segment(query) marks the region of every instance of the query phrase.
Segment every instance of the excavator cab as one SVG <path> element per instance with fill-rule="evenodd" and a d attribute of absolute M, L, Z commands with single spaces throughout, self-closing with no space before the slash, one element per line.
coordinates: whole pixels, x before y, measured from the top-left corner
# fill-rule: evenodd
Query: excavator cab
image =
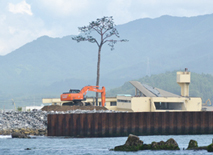
<path fill-rule="evenodd" d="M 70 88 L 69 93 L 79 93 L 81 91 L 77 89 L 71 89 Z"/>

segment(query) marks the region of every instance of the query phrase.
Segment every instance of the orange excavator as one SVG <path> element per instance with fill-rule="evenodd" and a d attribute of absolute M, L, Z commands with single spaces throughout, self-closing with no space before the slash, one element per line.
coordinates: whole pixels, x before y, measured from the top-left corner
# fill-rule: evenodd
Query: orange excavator
<path fill-rule="evenodd" d="M 103 89 L 97 89 L 100 87 L 98 86 L 87 86 L 83 87 L 81 90 L 75 89 L 70 89 L 70 91 L 68 92 L 64 92 L 66 93 L 61 94 L 60 99 L 61 97 L 61 101 L 70 101 L 63 104 L 64 105 L 81 105 L 81 106 L 85 104 L 81 101 L 85 101 L 86 99 L 86 93 L 89 91 L 97 92 L 101 93 L 101 100 L 103 108 L 105 105 L 105 98 L 106 94 L 104 85 L 102 88 Z"/>

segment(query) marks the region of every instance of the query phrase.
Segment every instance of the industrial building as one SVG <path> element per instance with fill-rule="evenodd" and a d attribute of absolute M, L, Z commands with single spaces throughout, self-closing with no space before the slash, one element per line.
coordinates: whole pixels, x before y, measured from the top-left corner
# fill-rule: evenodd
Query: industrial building
<path fill-rule="evenodd" d="M 135 96 L 123 95 L 117 96 L 117 105 L 115 109 L 116 110 L 126 111 L 137 112 L 158 112 L 179 111 L 201 111 L 202 109 L 202 99 L 199 97 L 190 97 L 189 94 L 190 74 L 191 73 L 186 71 L 184 72 L 177 72 L 177 83 L 180 85 L 181 95 L 177 95 L 160 89 L 158 88 L 152 87 L 145 84 L 141 84 L 140 82 L 136 81 L 130 81 L 130 82 L 135 88 Z"/>
<path fill-rule="evenodd" d="M 130 81 L 130 82 L 135 88 L 135 95 L 133 96 L 125 94 L 119 95 L 116 96 L 118 97 L 112 97 L 106 98 L 106 100 L 105 107 L 110 110 L 122 111 L 137 112 L 168 112 L 173 111 L 171 112 L 182 111 L 201 111 L 202 109 L 202 99 L 199 97 L 190 97 L 189 94 L 190 74 L 191 73 L 186 70 L 183 72 L 177 72 L 177 82 L 180 86 L 181 95 L 177 95 L 158 88 L 152 87 L 145 84 L 141 84 L 140 82 L 136 81 Z M 43 99 L 43 103 L 51 103 L 56 105 L 61 105 L 64 103 L 59 99 Z M 88 99 L 84 102 L 96 103 L 95 102 L 94 98 L 86 98 Z M 99 101 L 98 101 L 100 105 L 101 100 L 99 98 Z"/>

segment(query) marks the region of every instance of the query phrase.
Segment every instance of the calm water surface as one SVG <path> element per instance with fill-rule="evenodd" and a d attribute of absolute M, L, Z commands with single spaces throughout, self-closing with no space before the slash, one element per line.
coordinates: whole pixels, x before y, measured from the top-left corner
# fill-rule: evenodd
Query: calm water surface
<path fill-rule="evenodd" d="M 150 143 L 154 141 L 158 142 L 162 140 L 165 141 L 170 138 L 174 138 L 177 142 L 181 150 L 179 151 L 149 151 L 127 152 L 122 152 L 108 151 L 118 145 L 123 145 L 127 139 L 127 137 L 105 138 L 69 138 L 47 137 L 35 137 L 32 139 L 13 139 L 9 136 L 0 136 L 0 155 L 13 155 L 26 154 L 45 155 L 49 154 L 54 155 L 64 154 L 63 155 L 69 154 L 82 155 L 97 155 L 101 154 L 108 155 L 114 154 L 119 155 L 128 154 L 128 155 L 132 154 L 136 155 L 161 154 L 159 155 L 171 154 L 180 155 L 178 154 L 186 155 L 191 154 L 189 155 L 202 154 L 212 154 L 205 151 L 191 151 L 183 150 L 183 148 L 187 148 L 190 139 L 193 139 L 197 141 L 199 146 L 204 146 L 208 145 L 212 143 L 213 135 L 180 135 L 158 136 L 139 136 L 141 140 L 145 143 Z M 24 150 L 29 147 L 32 150 Z"/>

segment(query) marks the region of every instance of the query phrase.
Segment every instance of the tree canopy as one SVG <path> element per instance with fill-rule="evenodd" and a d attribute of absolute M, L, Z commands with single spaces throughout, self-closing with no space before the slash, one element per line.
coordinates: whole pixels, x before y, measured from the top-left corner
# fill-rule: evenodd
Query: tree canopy
<path fill-rule="evenodd" d="M 113 36 L 115 36 L 118 38 L 120 37 L 113 20 L 113 17 L 111 16 L 109 17 L 107 17 L 99 18 L 95 21 L 90 22 L 88 26 L 78 27 L 80 28 L 78 28 L 81 33 L 80 35 L 73 37 L 72 38 L 72 39 L 78 41 L 76 42 L 87 41 L 91 43 L 96 43 L 98 47 L 100 47 L 107 42 L 108 42 L 108 44 L 111 48 L 112 51 L 114 48 L 114 44 L 118 42 L 124 42 L 129 40 L 123 39 L 117 40 L 113 39 L 109 39 Z M 95 32 L 101 36 L 100 40 L 97 40 L 96 37 L 93 36 L 92 37 L 91 32 Z"/>

